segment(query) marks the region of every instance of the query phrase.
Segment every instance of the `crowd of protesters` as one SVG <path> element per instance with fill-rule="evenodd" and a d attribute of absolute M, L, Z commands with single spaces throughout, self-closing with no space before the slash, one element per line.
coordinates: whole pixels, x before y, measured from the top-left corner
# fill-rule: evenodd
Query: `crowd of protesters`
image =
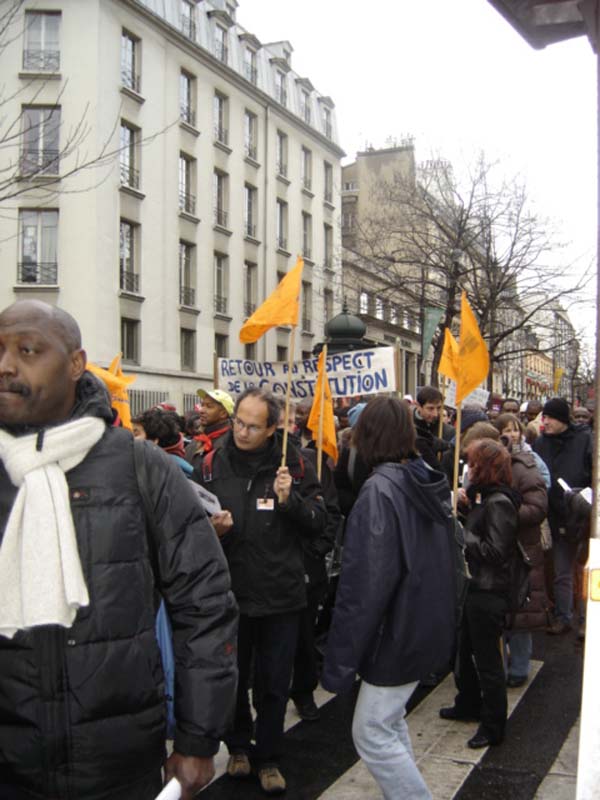
<path fill-rule="evenodd" d="M 318 725 L 317 685 L 335 693 L 349 692 L 361 678 L 352 725 L 353 743 L 387 799 L 432 797 L 416 765 L 404 716 L 408 700 L 418 684 L 431 685 L 453 671 L 457 692 L 454 704 L 438 711 L 447 723 L 477 722 L 466 743 L 473 749 L 499 745 L 507 735 L 507 692 L 529 681 L 533 631 L 585 637 L 583 607 L 577 600 L 578 574 L 585 559 L 589 508 L 578 492 L 591 484 L 591 414 L 558 398 L 521 404 L 509 398 L 495 410 L 466 405 L 457 430 L 436 387 L 422 387 L 415 398 L 361 397 L 336 408 L 339 454 L 336 464 L 318 451 L 307 422 L 311 404 L 289 405 L 264 389 L 250 388 L 235 398 L 220 389 L 199 389 L 197 406 L 183 418 L 166 402 L 132 417 L 132 434 L 119 426 L 103 385 L 87 371 L 76 322 L 68 315 L 35 300 L 16 304 L 0 314 L 0 575 L 19 577 L 15 597 L 2 588 L 0 623 L 0 795 L 15 800 L 153 798 L 165 778 L 178 777 L 184 800 L 193 797 L 213 776 L 212 758 L 222 740 L 228 749 L 227 775 L 235 781 L 257 778 L 265 795 L 285 793 L 284 722 L 288 702 L 302 720 Z M 45 532 L 59 558 L 66 525 L 82 591 L 72 599 L 69 581 L 55 599 L 56 613 L 35 608 L 45 570 L 18 554 L 40 534 L 21 506 L 52 517 Z M 165 764 L 165 738 L 174 738 L 173 753 Z M 527 565 L 526 595 L 522 591 L 522 563 Z M 40 751 L 51 732 L 53 752 Z M 47 478 L 49 496 L 36 488 Z M 45 666 L 42 684 L 32 677 Z"/>

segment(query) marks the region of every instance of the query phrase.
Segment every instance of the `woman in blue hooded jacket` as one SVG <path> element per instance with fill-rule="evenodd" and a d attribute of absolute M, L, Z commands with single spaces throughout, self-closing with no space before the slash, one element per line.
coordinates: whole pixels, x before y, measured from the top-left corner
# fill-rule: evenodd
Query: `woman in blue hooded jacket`
<path fill-rule="evenodd" d="M 352 435 L 358 453 L 373 472 L 363 486 L 347 521 L 341 575 L 321 680 L 327 690 L 338 693 L 350 690 L 358 674 L 362 680 L 351 729 L 355 746 L 386 798 L 409 797 L 414 800 L 432 797 L 416 765 L 404 716 L 406 704 L 420 679 L 431 672 L 447 670 L 454 647 L 456 602 L 453 529 L 450 514 L 450 491 L 445 476 L 429 467 L 415 451 L 415 430 L 409 405 L 393 398 L 379 397 L 368 402 Z"/>

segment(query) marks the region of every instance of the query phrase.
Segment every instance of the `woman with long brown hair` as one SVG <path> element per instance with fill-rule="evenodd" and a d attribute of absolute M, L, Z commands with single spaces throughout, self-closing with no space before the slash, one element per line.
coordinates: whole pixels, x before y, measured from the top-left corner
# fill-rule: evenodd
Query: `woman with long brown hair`
<path fill-rule="evenodd" d="M 470 505 L 465 528 L 467 558 L 472 577 L 465 605 L 459 640 L 458 666 L 455 676 L 458 692 L 453 707 L 440 709 L 440 716 L 445 719 L 472 721 L 480 722 L 477 732 L 468 742 L 470 748 L 479 748 L 498 744 L 503 740 L 507 715 L 507 695 L 503 660 L 500 642 L 507 612 L 511 562 L 516 554 L 519 498 L 510 485 L 512 480 L 510 455 L 502 445 L 492 440 L 479 440 L 468 448 L 469 487 L 467 493 Z"/>

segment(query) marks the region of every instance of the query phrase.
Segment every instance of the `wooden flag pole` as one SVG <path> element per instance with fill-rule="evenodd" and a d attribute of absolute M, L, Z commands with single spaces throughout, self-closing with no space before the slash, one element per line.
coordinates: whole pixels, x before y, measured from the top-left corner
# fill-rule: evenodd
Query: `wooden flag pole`
<path fill-rule="evenodd" d="M 442 379 L 442 391 L 441 389 L 442 397 L 442 402 L 440 410 L 438 432 L 438 438 L 443 439 L 443 420 L 445 399 L 447 387 L 446 384 L 446 379 L 444 376 Z M 440 459 L 441 457 L 441 451 L 440 453 Z"/>
<path fill-rule="evenodd" d="M 325 394 L 325 382 L 327 374 L 326 369 L 327 349 L 327 345 L 323 344 L 323 371 L 321 385 L 320 397 L 319 399 L 321 412 L 319 416 L 319 420 L 317 446 L 317 476 L 319 481 L 321 481 L 322 469 L 323 435 L 323 425 Z"/>
<path fill-rule="evenodd" d="M 454 460 L 453 483 L 452 508 L 455 516 L 457 512 L 458 492 L 458 471 L 460 456 L 461 416 L 462 418 L 462 412 L 461 403 L 459 403 L 457 409 L 455 447 Z"/>
<path fill-rule="evenodd" d="M 292 326 L 288 356 L 288 377 L 286 389 L 286 394 L 284 416 L 285 423 L 283 432 L 282 451 L 282 457 L 281 466 L 285 466 L 287 457 L 288 431 L 288 424 L 287 426 L 289 412 L 291 388 L 291 379 L 295 347 L 295 336 L 296 326 Z"/>

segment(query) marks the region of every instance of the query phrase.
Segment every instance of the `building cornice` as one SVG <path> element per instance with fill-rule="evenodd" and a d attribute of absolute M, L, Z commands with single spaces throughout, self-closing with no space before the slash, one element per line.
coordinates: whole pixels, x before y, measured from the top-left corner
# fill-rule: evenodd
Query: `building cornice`
<path fill-rule="evenodd" d="M 119 5 L 125 7 L 138 14 L 150 23 L 155 25 L 165 36 L 204 65 L 217 73 L 221 73 L 236 87 L 254 99 L 265 108 L 271 109 L 301 130 L 316 140 L 328 150 L 339 158 L 343 158 L 347 153 L 335 142 L 328 138 L 318 130 L 307 124 L 298 116 L 278 103 L 273 97 L 247 80 L 235 70 L 223 63 L 202 46 L 191 40 L 138 0 L 120 0 Z M 318 101 L 327 101 L 333 106 L 331 99 L 318 97 Z"/>

